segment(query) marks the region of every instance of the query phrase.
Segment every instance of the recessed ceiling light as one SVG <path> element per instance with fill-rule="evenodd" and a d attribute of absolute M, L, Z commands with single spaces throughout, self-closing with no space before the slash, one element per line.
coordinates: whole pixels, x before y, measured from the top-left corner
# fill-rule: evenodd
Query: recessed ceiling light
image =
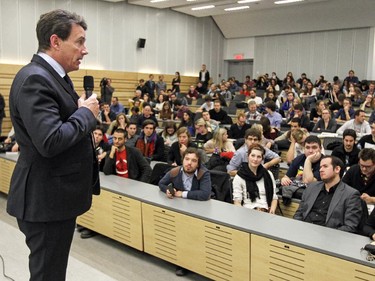
<path fill-rule="evenodd" d="M 281 0 L 279 1 L 275 1 L 274 4 L 287 4 L 297 2 L 301 2 L 305 0 Z"/>
<path fill-rule="evenodd" d="M 207 6 L 203 6 L 192 8 L 190 9 L 193 10 L 195 10 L 193 11 L 208 9 L 215 8 L 215 6 L 213 5 L 209 5 Z"/>
<path fill-rule="evenodd" d="M 250 7 L 248 6 L 242 6 L 238 7 L 235 7 L 223 9 L 226 11 L 233 11 L 247 9 Z"/>

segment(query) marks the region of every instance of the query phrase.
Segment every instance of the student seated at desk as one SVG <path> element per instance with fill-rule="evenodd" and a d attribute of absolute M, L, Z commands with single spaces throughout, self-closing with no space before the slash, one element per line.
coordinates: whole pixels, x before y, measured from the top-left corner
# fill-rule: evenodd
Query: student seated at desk
<path fill-rule="evenodd" d="M 253 144 L 249 147 L 248 154 L 248 163 L 244 162 L 234 178 L 233 183 L 233 199 L 234 205 L 243 206 L 247 208 L 254 209 L 259 211 L 268 212 L 275 215 L 278 199 L 276 192 L 276 187 L 275 180 L 272 173 L 262 166 L 262 161 L 264 160 L 265 150 L 260 144 Z"/>
<path fill-rule="evenodd" d="M 344 231 L 356 233 L 362 216 L 362 209 L 360 195 L 358 191 L 341 181 L 340 179 L 345 168 L 341 160 L 334 156 L 324 156 L 320 162 L 320 176 L 322 180 L 311 184 L 307 186 L 303 194 L 299 207 L 294 215 L 294 219 L 332 228 Z"/>
<path fill-rule="evenodd" d="M 375 148 L 375 123 L 372 123 L 370 127 L 371 127 L 371 134 L 366 135 L 361 138 L 358 142 L 358 147 L 362 149 L 365 148 Z"/>
<path fill-rule="evenodd" d="M 334 148 L 331 155 L 337 157 L 344 163 L 345 167 L 345 168 L 349 168 L 354 165 L 358 163 L 359 158 L 358 157 L 360 150 L 357 148 L 356 143 L 357 134 L 356 133 L 353 129 L 346 129 L 343 133 L 343 143 L 340 145 Z"/>
<path fill-rule="evenodd" d="M 105 163 L 103 169 L 104 174 L 109 175 L 111 174 L 144 182 L 149 182 L 151 175 L 152 170 L 148 162 L 136 148 L 125 146 L 125 136 L 126 132 L 122 129 L 117 129 L 113 135 L 113 144 L 110 153 L 108 153 L 105 159 Z"/>
<path fill-rule="evenodd" d="M 240 168 L 243 162 L 248 162 L 248 150 L 251 145 L 255 143 L 257 144 L 261 142 L 262 136 L 261 131 L 255 128 L 249 128 L 245 133 L 245 142 L 234 154 L 230 162 L 227 166 L 227 171 L 231 176 L 235 176 Z M 281 160 L 280 156 L 276 153 L 265 147 L 265 160 L 271 160 L 263 164 L 264 168 L 268 169 L 275 165 L 280 164 Z"/>
<path fill-rule="evenodd" d="M 322 118 L 318 120 L 314 127 L 313 127 L 312 131 L 316 133 L 326 132 L 330 132 L 335 133 L 337 128 L 337 123 L 335 119 L 336 118 L 331 118 L 331 113 L 329 109 L 323 109 L 322 112 Z"/>
<path fill-rule="evenodd" d="M 364 135 L 371 134 L 371 129 L 369 124 L 365 119 L 365 112 L 360 109 L 355 111 L 354 115 L 354 119 L 347 121 L 337 130 L 337 134 L 342 135 L 345 129 L 352 129 L 358 134 L 361 136 Z"/>
<path fill-rule="evenodd" d="M 190 147 L 185 150 L 182 156 L 183 158 L 183 162 L 182 167 L 176 167 L 171 169 L 159 182 L 159 187 L 161 191 L 165 193 L 168 198 L 172 199 L 175 197 L 204 201 L 209 200 L 211 195 L 211 179 L 209 171 L 202 165 L 202 159 L 200 154 L 196 148 Z M 181 276 L 186 275 L 189 271 L 180 267 L 176 267 L 176 275 Z"/>
<path fill-rule="evenodd" d="M 182 127 L 177 130 L 177 137 L 178 141 L 173 143 L 168 153 L 168 158 L 167 160 L 168 164 L 174 165 L 177 166 L 182 165 L 182 156 L 185 150 L 189 147 L 195 147 L 196 149 L 196 145 L 191 141 L 191 136 L 187 128 L 186 127 Z"/>
<path fill-rule="evenodd" d="M 135 144 L 135 146 L 141 153 L 145 157 L 151 160 L 156 161 L 164 161 L 164 142 L 163 138 L 156 133 L 156 125 L 153 120 L 145 120 L 142 125 L 142 131 L 140 135 Z"/>

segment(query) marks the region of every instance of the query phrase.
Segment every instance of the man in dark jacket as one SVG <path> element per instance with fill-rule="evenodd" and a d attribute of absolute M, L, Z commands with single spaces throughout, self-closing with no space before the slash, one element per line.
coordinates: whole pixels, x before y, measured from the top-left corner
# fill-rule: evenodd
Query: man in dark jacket
<path fill-rule="evenodd" d="M 332 152 L 332 155 L 337 157 L 341 160 L 342 160 L 346 168 L 348 168 L 358 163 L 358 155 L 360 151 L 355 144 L 357 135 L 356 136 L 356 132 L 352 129 L 346 129 L 343 133 L 343 144 L 340 145 L 334 148 Z"/>
<path fill-rule="evenodd" d="M 136 148 L 125 146 L 125 130 L 121 129 L 116 129 L 113 135 L 113 145 L 110 152 L 106 157 L 105 162 L 103 169 L 104 174 L 108 175 L 113 174 L 123 177 L 144 182 L 149 182 L 152 170 L 148 162 L 147 161 Z"/>

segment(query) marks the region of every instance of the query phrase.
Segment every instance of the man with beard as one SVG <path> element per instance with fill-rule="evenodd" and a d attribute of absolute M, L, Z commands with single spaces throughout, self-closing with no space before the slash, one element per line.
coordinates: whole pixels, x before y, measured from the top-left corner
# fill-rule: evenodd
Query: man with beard
<path fill-rule="evenodd" d="M 112 174 L 127 178 L 144 182 L 149 182 L 152 170 L 148 162 L 136 148 L 125 146 L 125 136 L 126 132 L 122 129 L 116 129 L 113 135 L 113 144 L 109 153 L 107 153 L 103 170 L 104 174 L 108 175 Z"/>
<path fill-rule="evenodd" d="M 294 216 L 294 219 L 349 232 L 356 232 L 361 219 L 362 213 L 361 201 L 359 192 L 340 180 L 342 174 L 344 170 L 344 165 L 340 159 L 334 156 L 324 156 L 320 162 L 320 176 L 322 180 L 308 185 L 303 194 L 299 207 Z"/>

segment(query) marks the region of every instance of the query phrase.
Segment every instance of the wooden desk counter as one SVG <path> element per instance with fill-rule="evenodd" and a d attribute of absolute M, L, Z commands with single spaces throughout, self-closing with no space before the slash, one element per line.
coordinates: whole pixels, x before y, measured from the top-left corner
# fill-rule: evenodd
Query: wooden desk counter
<path fill-rule="evenodd" d="M 375 280 L 375 262 L 368 262 L 360 250 L 363 246 L 370 242 L 369 238 L 278 216 L 255 211 L 214 200 L 203 202 L 178 198 L 169 199 L 156 186 L 112 175 L 108 176 L 101 174 L 102 195 L 94 197 L 91 210 L 79 218 L 86 226 L 121 242 L 192 270 L 215 280 L 368 280 Z M 17 160 L 2 155 L 0 160 L 13 162 Z M 0 168 L 5 167 L 0 161 Z"/>

